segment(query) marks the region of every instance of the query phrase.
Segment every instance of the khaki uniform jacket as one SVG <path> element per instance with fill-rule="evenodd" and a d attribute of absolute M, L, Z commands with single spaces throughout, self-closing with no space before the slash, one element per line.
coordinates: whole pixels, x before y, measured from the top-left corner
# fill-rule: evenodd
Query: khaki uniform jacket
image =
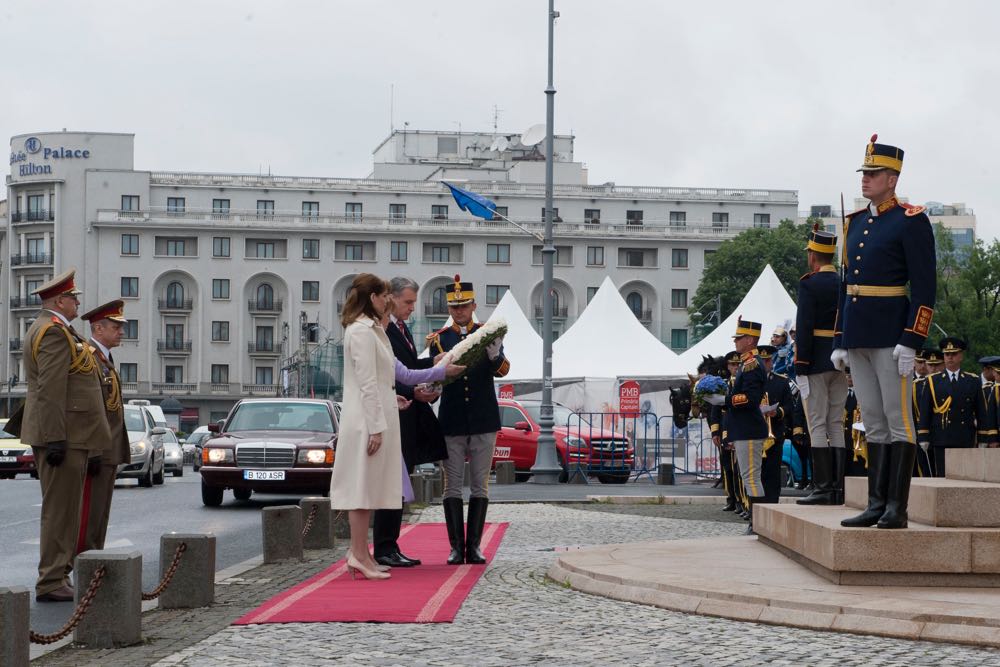
<path fill-rule="evenodd" d="M 102 454 L 102 464 L 117 465 L 131 462 L 131 456 L 130 445 L 127 431 L 125 427 L 123 403 L 120 377 L 113 365 L 104 355 L 98 347 L 94 352 L 102 378 L 102 386 L 105 410 L 111 435 L 110 441 L 112 446 Z"/>
<path fill-rule="evenodd" d="M 65 441 L 69 449 L 81 449 L 99 453 L 110 446 L 111 436 L 104 407 L 101 375 L 90 345 L 53 313 L 42 309 L 26 334 L 25 365 L 28 385 L 21 434 L 22 442 L 36 446 L 44 446 L 52 442 Z"/>

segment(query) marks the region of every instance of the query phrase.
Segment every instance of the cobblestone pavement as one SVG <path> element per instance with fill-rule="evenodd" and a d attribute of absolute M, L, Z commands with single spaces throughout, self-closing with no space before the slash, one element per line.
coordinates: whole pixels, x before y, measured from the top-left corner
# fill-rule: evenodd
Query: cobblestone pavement
<path fill-rule="evenodd" d="M 683 614 L 584 594 L 547 580 L 545 574 L 554 557 L 553 548 L 656 539 L 669 539 L 740 534 L 744 524 L 730 520 L 717 506 L 617 505 L 494 505 L 490 506 L 490 520 L 512 522 L 496 558 L 472 592 L 452 624 L 298 624 L 227 627 L 211 635 L 191 636 L 188 647 L 155 656 L 133 652 L 131 661 L 118 662 L 119 651 L 88 663 L 80 651 L 61 651 L 77 658 L 63 662 L 45 660 L 44 664 L 156 665 L 160 667 L 253 665 L 470 666 L 551 665 L 555 666 L 624 665 L 810 665 L 814 667 L 856 665 L 1000 665 L 1000 650 L 820 632 Z M 439 505 L 424 510 L 420 521 L 442 521 Z M 160 642 L 156 630 L 150 628 L 151 646 Z M 247 604 L 228 610 L 235 619 Z M 261 576 L 262 567 L 244 575 L 249 578 Z M 199 612 L 190 612 L 192 623 L 198 624 Z"/>

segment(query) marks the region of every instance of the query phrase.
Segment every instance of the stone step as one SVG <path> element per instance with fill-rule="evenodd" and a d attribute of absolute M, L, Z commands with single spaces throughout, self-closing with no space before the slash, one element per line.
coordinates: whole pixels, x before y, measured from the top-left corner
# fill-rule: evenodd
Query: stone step
<path fill-rule="evenodd" d="M 950 479 L 1000 483 L 1000 448 L 981 449 L 977 448 L 963 448 L 959 449 L 947 449 L 945 453 L 945 464 L 946 478 Z"/>
<path fill-rule="evenodd" d="M 841 520 L 857 513 L 856 508 L 840 506 L 806 506 L 778 504 L 754 505 L 753 523 L 759 539 L 834 583 L 848 585 L 952 586 L 1000 587 L 1000 530 L 985 528 L 953 528 L 929 526 L 911 521 L 907 529 L 845 528 L 840 525 Z"/>
<path fill-rule="evenodd" d="M 911 521 L 938 527 L 1000 527 L 1000 484 L 986 482 L 941 478 L 912 478 L 908 503 L 908 514 Z M 867 505 L 867 477 L 846 477 L 845 482 L 845 500 L 849 507 L 864 509 Z"/>

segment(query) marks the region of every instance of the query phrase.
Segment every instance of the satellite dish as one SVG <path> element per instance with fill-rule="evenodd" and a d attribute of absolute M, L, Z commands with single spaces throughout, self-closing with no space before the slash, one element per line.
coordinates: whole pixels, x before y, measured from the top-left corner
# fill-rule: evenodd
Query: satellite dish
<path fill-rule="evenodd" d="M 506 137 L 500 136 L 496 141 L 496 151 L 502 152 L 508 149 L 510 145 L 509 141 Z"/>
<path fill-rule="evenodd" d="M 529 148 L 540 143 L 546 138 L 547 130 L 545 124 L 537 124 L 528 128 L 521 136 L 520 141 L 522 145 Z"/>
<path fill-rule="evenodd" d="M 489 148 L 489 151 L 496 151 L 498 150 L 499 138 L 495 138 L 492 142 Z"/>

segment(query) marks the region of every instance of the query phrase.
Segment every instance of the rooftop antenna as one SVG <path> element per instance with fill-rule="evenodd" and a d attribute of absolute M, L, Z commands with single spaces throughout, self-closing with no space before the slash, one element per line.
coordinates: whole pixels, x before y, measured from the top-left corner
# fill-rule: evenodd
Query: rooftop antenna
<path fill-rule="evenodd" d="M 493 132 L 495 136 L 498 131 L 498 123 L 500 114 L 503 110 L 499 106 L 495 104 L 493 107 Z"/>
<path fill-rule="evenodd" d="M 394 133 L 394 84 L 390 84 L 390 134 Z"/>

